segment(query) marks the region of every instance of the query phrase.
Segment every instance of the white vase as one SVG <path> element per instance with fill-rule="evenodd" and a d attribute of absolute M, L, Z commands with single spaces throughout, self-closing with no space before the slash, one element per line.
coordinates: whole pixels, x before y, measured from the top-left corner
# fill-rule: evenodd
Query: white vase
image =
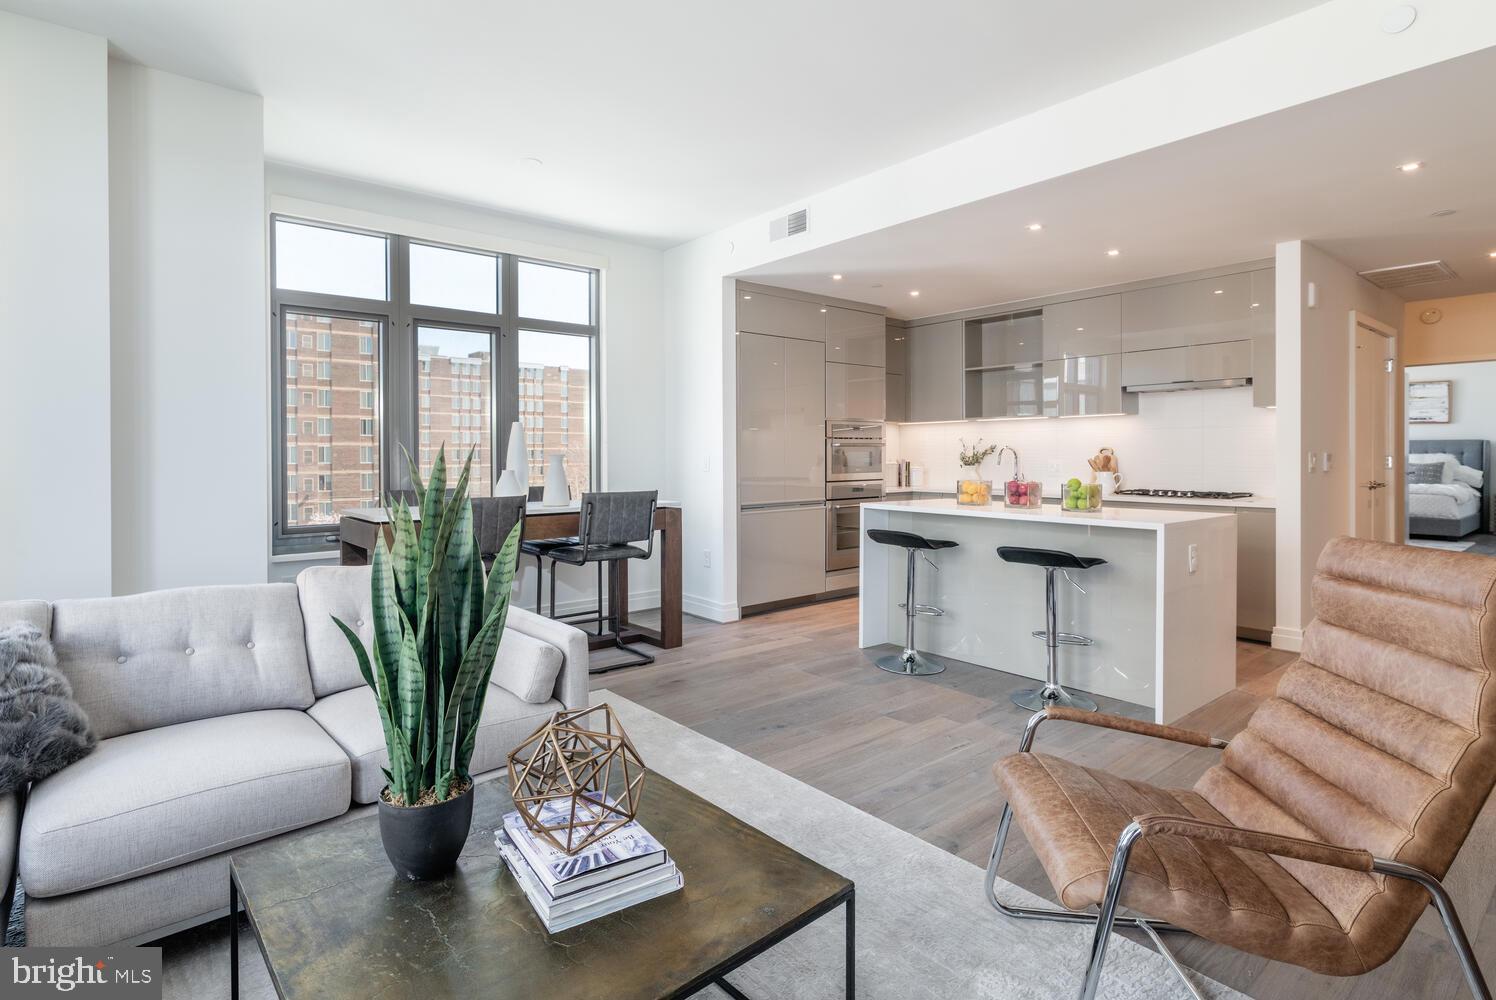
<path fill-rule="evenodd" d="M 546 506 L 567 506 L 571 501 L 570 491 L 565 472 L 562 454 L 552 454 L 549 459 L 545 480 L 542 504 Z"/>
<path fill-rule="evenodd" d="M 524 427 L 519 421 L 515 421 L 511 426 L 508 439 L 504 469 L 526 474 L 520 476 L 521 481 L 528 481 L 527 473 L 528 465 L 526 439 Z"/>
<path fill-rule="evenodd" d="M 528 488 L 515 469 L 510 468 L 503 471 L 495 484 L 494 497 L 506 497 L 527 496 Z"/>

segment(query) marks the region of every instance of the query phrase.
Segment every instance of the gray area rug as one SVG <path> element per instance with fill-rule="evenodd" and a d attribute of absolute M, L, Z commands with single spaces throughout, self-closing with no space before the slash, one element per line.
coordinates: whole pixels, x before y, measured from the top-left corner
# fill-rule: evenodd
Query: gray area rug
<path fill-rule="evenodd" d="M 999 998 L 1074 998 L 1092 937 L 1084 926 L 1003 919 L 983 898 L 983 870 L 803 783 L 608 691 L 592 696 L 612 704 L 648 766 L 857 883 L 857 995 L 865 1000 L 987 1000 Z M 840 908 L 747 964 L 728 978 L 756 1000 L 824 1000 L 843 996 L 844 919 Z M 163 943 L 165 996 L 173 1000 L 227 997 L 228 938 L 224 920 L 167 938 Z M 1190 996 L 1161 955 L 1119 936 L 1113 938 L 1100 994 L 1108 1000 L 1157 1000 Z M 271 1000 L 275 995 L 251 933 L 241 925 L 241 995 L 248 1000 Z M 1242 994 L 1196 975 L 1193 980 L 1208 998 L 1238 998 Z M 1048 905 L 1016 886 L 1001 884 L 1003 897 L 1017 903 Z M 704 1000 L 728 1000 L 715 986 L 697 995 Z M 648 824 L 647 781 L 642 819 Z"/>

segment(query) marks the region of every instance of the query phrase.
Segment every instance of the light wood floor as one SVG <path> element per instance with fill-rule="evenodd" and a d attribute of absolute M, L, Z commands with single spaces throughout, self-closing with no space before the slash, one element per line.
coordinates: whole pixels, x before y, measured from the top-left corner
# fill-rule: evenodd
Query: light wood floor
<path fill-rule="evenodd" d="M 1001 804 L 990 770 L 995 759 L 1014 750 L 1029 713 L 1010 704 L 1009 691 L 1034 683 L 1014 675 L 958 663 L 933 678 L 905 678 L 879 671 L 856 645 L 856 601 L 844 600 L 763 615 L 725 626 L 688 618 L 682 648 L 658 652 L 656 664 L 594 676 L 593 688 L 607 688 L 981 866 L 986 864 Z M 1321 976 L 1181 935 L 1170 936 L 1170 944 L 1187 965 L 1254 997 L 1377 1000 L 1465 996 L 1458 967 L 1444 940 L 1416 931 L 1395 959 L 1369 975 L 1348 980 Z M 1077 761 L 1157 784 L 1187 786 L 1219 757 L 1217 752 L 1079 726 L 1051 723 L 1039 735 L 1039 746 Z M 1248 642 L 1237 643 L 1238 689 L 1190 715 L 1181 724 L 1228 738 L 1240 730 L 1260 700 L 1270 693 L 1293 655 Z M 1002 877 L 1052 899 L 1050 884 L 1015 826 L 1015 837 L 1004 859 Z M 1486 920 L 1475 945 L 1484 967 L 1496 971 L 1496 920 Z M 1112 701 L 1103 710 L 1140 712 Z M 595 654 L 594 665 L 607 663 L 605 654 Z M 1056 973 L 1079 978 L 1078 968 Z"/>

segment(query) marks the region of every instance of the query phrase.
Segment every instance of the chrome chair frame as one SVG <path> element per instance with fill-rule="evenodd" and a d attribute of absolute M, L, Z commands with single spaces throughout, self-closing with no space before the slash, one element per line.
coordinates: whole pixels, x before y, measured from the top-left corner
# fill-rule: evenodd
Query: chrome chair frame
<path fill-rule="evenodd" d="M 989 901 L 1001 914 L 1016 919 L 1035 919 L 1074 923 L 1095 923 L 1095 929 L 1087 968 L 1078 996 L 1080 1000 L 1095 1000 L 1112 929 L 1117 926 L 1136 928 L 1146 933 L 1197 1000 L 1205 1000 L 1177 959 L 1159 937 L 1159 932 L 1190 932 L 1165 921 L 1139 916 L 1119 916 L 1117 912 L 1131 850 L 1144 834 L 1138 822 L 1129 823 L 1121 833 L 1110 865 L 1106 891 L 1096 913 L 1046 908 L 1010 906 L 997 897 L 995 889 L 998 868 L 1012 822 L 1011 804 L 1004 803 L 986 874 L 985 890 Z M 1428 891 L 1453 946 L 1472 996 L 1477 1000 L 1492 1000 L 1492 996 L 1449 895 L 1438 879 L 1420 868 L 1392 860 L 1373 858 L 1372 872 L 1415 882 Z M 1029 752 L 1040 724 L 1048 715 L 1041 710 L 1029 718 L 1020 741 L 1019 752 Z M 1212 738 L 1210 748 L 1225 749 L 1230 742 Z"/>

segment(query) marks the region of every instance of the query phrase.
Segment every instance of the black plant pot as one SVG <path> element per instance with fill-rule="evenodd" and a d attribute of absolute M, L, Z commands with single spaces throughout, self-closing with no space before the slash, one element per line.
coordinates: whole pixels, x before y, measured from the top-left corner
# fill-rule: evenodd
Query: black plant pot
<path fill-rule="evenodd" d="M 439 804 L 413 807 L 392 806 L 381 797 L 378 803 L 380 833 L 386 855 L 397 872 L 408 879 L 423 880 L 439 878 L 453 871 L 467 839 L 472 819 L 473 789 L 470 785 L 462 794 Z"/>

